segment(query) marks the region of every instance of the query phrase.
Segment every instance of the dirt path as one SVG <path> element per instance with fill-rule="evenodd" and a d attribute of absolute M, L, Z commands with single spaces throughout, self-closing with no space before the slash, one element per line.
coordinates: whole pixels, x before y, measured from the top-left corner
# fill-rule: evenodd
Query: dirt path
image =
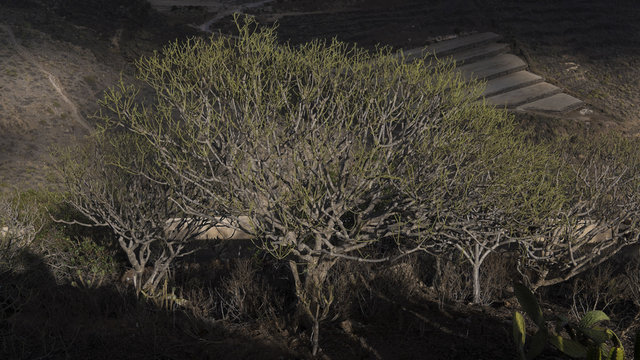
<path fill-rule="evenodd" d="M 90 133 L 94 130 L 81 115 L 76 104 L 68 97 L 62 85 L 57 77 L 45 69 L 29 51 L 18 43 L 13 32 L 9 26 L 0 24 L 0 28 L 6 33 L 8 38 L 20 56 L 26 61 L 33 65 L 46 75 L 49 81 L 59 96 L 67 105 L 73 118 L 76 122 Z"/>
<path fill-rule="evenodd" d="M 219 12 L 212 18 L 198 27 L 202 31 L 207 32 L 211 32 L 210 27 L 217 22 L 222 19 L 228 16 L 238 12 L 243 12 L 244 10 L 261 7 L 274 1 L 275 0 L 263 0 L 255 2 L 239 4 L 239 5 L 229 8 Z"/>
<path fill-rule="evenodd" d="M 148 0 L 152 7 L 161 12 L 170 12 L 172 9 L 189 7 L 204 8 L 209 15 L 203 23 L 196 23 L 188 25 L 203 32 L 212 33 L 211 26 L 223 19 L 236 13 L 242 13 L 248 10 L 260 8 L 275 2 L 275 0 L 260 0 L 258 1 L 244 0 L 158 0 Z"/>

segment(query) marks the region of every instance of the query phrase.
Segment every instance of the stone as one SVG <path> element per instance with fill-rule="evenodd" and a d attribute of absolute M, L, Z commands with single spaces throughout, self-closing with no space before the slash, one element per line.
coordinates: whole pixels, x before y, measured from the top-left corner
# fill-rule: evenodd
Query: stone
<path fill-rule="evenodd" d="M 526 69 L 527 65 L 523 60 L 516 56 L 511 54 L 503 54 L 460 67 L 459 70 L 462 74 L 465 80 L 469 81 L 474 79 L 483 80 L 490 80 L 500 76 L 509 74 Z"/>
<path fill-rule="evenodd" d="M 518 107 L 518 110 L 525 111 L 550 112 L 560 113 L 570 111 L 579 107 L 584 103 L 580 100 L 567 94 L 561 93 L 526 104 Z"/>
<path fill-rule="evenodd" d="M 253 229 L 252 223 L 250 218 L 246 216 L 239 216 L 237 223 L 228 218 L 218 217 L 213 218 L 217 222 L 214 226 L 208 225 L 196 219 L 186 218 L 171 218 L 166 221 L 164 232 L 168 239 L 180 239 L 192 237 L 192 240 L 246 240 L 254 238 L 251 235 L 239 229 Z M 197 229 L 190 228 L 189 224 L 195 222 L 199 225 Z M 196 234 L 193 238 L 190 234 Z"/>
<path fill-rule="evenodd" d="M 497 106 L 505 106 L 508 108 L 514 108 L 520 105 L 532 102 L 561 92 L 560 88 L 545 82 L 543 82 L 521 88 L 501 94 L 486 98 L 487 103 Z"/>
<path fill-rule="evenodd" d="M 500 35 L 490 32 L 483 33 L 478 33 L 436 43 L 424 48 L 423 51 L 440 57 L 448 55 L 461 50 L 467 49 L 491 42 L 499 41 L 502 37 Z"/>
<path fill-rule="evenodd" d="M 476 47 L 466 50 L 454 53 L 446 58 L 452 58 L 457 64 L 470 63 L 483 59 L 494 56 L 498 55 L 505 52 L 509 49 L 509 45 L 504 43 L 491 43 Z"/>
<path fill-rule="evenodd" d="M 486 33 L 479 33 L 471 35 L 459 37 L 449 40 L 441 41 L 425 47 L 416 48 L 404 51 L 403 52 L 406 61 L 411 61 L 417 58 L 435 55 L 438 57 L 445 57 L 454 53 L 455 52 L 459 52 L 482 45 L 500 40 L 501 36 L 494 33 L 488 32 Z"/>
<path fill-rule="evenodd" d="M 539 112 L 554 112 L 559 113 L 577 109 L 584 102 L 569 95 L 561 93 L 561 89 L 551 84 L 543 82 L 543 78 L 526 70 L 528 66 L 526 62 L 518 56 L 507 53 L 510 45 L 496 42 L 501 39 L 500 35 L 490 32 L 486 32 L 440 41 L 425 47 L 413 49 L 403 52 L 404 60 L 410 61 L 420 57 L 433 55 L 441 59 L 453 59 L 456 63 L 463 79 L 468 82 L 473 80 L 486 81 L 486 85 L 482 96 L 486 99 L 487 103 L 520 111 Z M 580 112 L 583 116 L 591 113 L 588 109 Z"/>
<path fill-rule="evenodd" d="M 519 71 L 514 73 L 488 81 L 484 93 L 483 91 L 483 96 L 488 97 L 535 84 L 542 81 L 542 77 L 527 71 Z"/>

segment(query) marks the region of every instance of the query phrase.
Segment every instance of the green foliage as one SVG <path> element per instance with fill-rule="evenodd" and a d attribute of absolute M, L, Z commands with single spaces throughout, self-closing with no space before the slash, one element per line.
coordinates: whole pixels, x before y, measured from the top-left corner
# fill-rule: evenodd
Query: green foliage
<path fill-rule="evenodd" d="M 534 322 L 539 328 L 545 327 L 544 318 L 542 311 L 535 297 L 531 291 L 527 287 L 517 282 L 514 286 L 514 291 L 519 302 L 528 315 Z"/>
<path fill-rule="evenodd" d="M 67 235 L 71 236 L 76 235 L 71 232 L 79 229 L 70 229 L 59 223 L 57 223 L 52 219 L 58 219 L 68 221 L 83 219 L 82 215 L 66 202 L 67 194 L 59 191 L 54 191 L 43 188 L 29 189 L 22 192 L 18 195 L 27 206 L 28 206 L 40 217 L 44 219 L 43 229 L 39 237 L 45 237 L 49 231 L 62 230 L 68 230 Z"/>
<path fill-rule="evenodd" d="M 555 151 L 565 155 L 567 165 L 573 170 L 565 172 L 568 177 L 565 183 L 567 187 L 566 192 L 573 202 L 583 201 L 586 197 L 596 205 L 592 217 L 605 219 L 614 217 L 620 212 L 625 213 L 617 207 L 626 208 L 622 204 L 633 201 L 640 186 L 640 145 L 640 139 L 626 137 L 616 133 L 605 133 L 595 138 L 569 137 L 558 140 L 555 144 Z M 587 180 L 591 174 L 598 175 L 607 174 L 607 187 L 589 186 L 592 181 Z"/>
<path fill-rule="evenodd" d="M 614 347 L 612 348 L 611 349 L 608 358 L 610 360 L 624 360 L 624 350 L 620 347 Z"/>
<path fill-rule="evenodd" d="M 514 331 L 514 338 L 520 358 L 524 360 L 532 359 L 539 355 L 544 349 L 549 336 L 542 310 L 538 304 L 537 300 L 528 288 L 521 284 L 517 283 L 514 286 L 515 293 L 521 305 L 527 314 L 534 322 L 537 326 L 538 330 L 534 335 L 529 345 L 529 351 L 525 351 L 525 347 L 526 331 L 524 317 L 518 312 L 514 312 L 514 327 L 517 323 L 518 332 L 523 334 L 517 337 Z"/>
<path fill-rule="evenodd" d="M 578 342 L 572 339 L 565 338 L 561 336 L 557 335 L 549 335 L 549 342 L 556 348 L 565 354 L 573 358 L 585 358 L 587 355 L 587 348 Z"/>
<path fill-rule="evenodd" d="M 68 281 L 75 286 L 87 288 L 92 288 L 102 286 L 108 279 L 113 279 L 119 271 L 120 265 L 117 261 L 113 250 L 104 245 L 101 245 L 93 239 L 88 237 L 76 238 L 70 237 L 60 232 L 50 232 L 46 238 L 46 242 L 41 247 L 48 264 L 50 265 L 56 277 L 60 280 Z"/>
<path fill-rule="evenodd" d="M 88 238 L 83 238 L 76 242 L 69 241 L 63 251 L 67 251 L 71 255 L 71 260 L 68 265 L 76 268 L 81 269 L 85 272 L 102 276 L 115 273 L 115 268 L 116 264 L 110 252 L 103 246 L 101 246 Z"/>
<path fill-rule="evenodd" d="M 381 262 L 390 259 L 371 246 L 382 241 L 398 245 L 403 255 L 428 247 L 461 252 L 477 270 L 488 254 L 532 238 L 532 229 L 556 215 L 565 203 L 565 195 L 556 184 L 559 159 L 546 148 L 529 143 L 506 112 L 477 101 L 482 89 L 476 84 L 467 84 L 450 62 L 420 60 L 405 64 L 387 49 L 368 51 L 337 41 L 313 41 L 298 47 L 279 43 L 273 27 L 261 27 L 249 18 L 235 18 L 239 34 L 235 40 L 227 37 L 197 38 L 169 44 L 162 51 L 137 61 L 138 77 L 154 94 L 143 99 L 140 88 L 123 83 L 107 92 L 102 104 L 104 127 L 128 133 L 137 149 L 114 164 L 168 187 L 167 194 L 190 217 L 215 221 L 217 215 L 236 220 L 241 216 L 251 217 L 251 225 L 240 229 L 257 238 L 262 247 L 277 258 L 289 261 L 298 300 L 319 325 L 331 303 L 330 288 L 324 281 L 338 259 Z M 125 162 L 132 158 L 146 161 Z"/>
<path fill-rule="evenodd" d="M 521 313 L 515 311 L 513 319 L 513 338 L 518 350 L 519 354 L 523 357 L 526 338 L 526 331 L 524 318 Z"/>
<path fill-rule="evenodd" d="M 106 246 L 120 247 L 135 272 L 134 281 L 138 295 L 143 289 L 147 294 L 153 294 L 168 274 L 172 262 L 192 249 L 185 249 L 187 244 L 203 226 L 203 221 L 184 219 L 182 212 L 171 199 L 172 193 L 167 184 L 152 180 L 147 174 L 162 175 L 155 157 L 159 155 L 151 150 L 144 138 L 134 133 L 125 131 L 107 122 L 85 143 L 60 153 L 57 169 L 64 181 L 67 193 L 65 200 L 81 217 L 64 222 L 73 226 L 77 225 L 105 233 Z M 171 219 L 177 219 L 181 230 L 171 234 L 167 233 L 167 222 Z M 153 268 L 148 276 L 142 277 L 147 267 Z M 92 277 L 101 275 L 91 271 Z"/>
<path fill-rule="evenodd" d="M 629 138 L 619 134 L 598 134 L 590 137 L 569 137 L 557 139 L 550 147 L 563 160 L 556 171 L 557 179 L 554 187 L 563 194 L 563 204 L 555 216 L 549 216 L 547 225 L 532 227 L 540 233 L 539 241 L 529 243 L 528 254 L 537 253 L 539 258 L 530 257 L 527 266 L 538 275 L 531 286 L 535 288 L 557 284 L 568 280 L 613 256 L 625 246 L 637 242 L 640 236 L 640 140 L 636 138 Z"/>
<path fill-rule="evenodd" d="M 168 279 L 164 277 L 162 288 L 155 292 L 154 294 L 148 293 L 143 290 L 142 294 L 146 299 L 151 301 L 156 307 L 166 310 L 174 310 L 180 306 L 184 306 L 188 304 L 187 300 L 177 296 L 175 293 L 177 288 L 171 286 L 171 290 L 169 291 Z"/>
<path fill-rule="evenodd" d="M 0 263 L 6 264 L 10 264 L 24 251 L 28 251 L 36 237 L 40 233 L 44 222 L 42 214 L 38 212 L 37 206 L 27 201 L 19 193 L 12 196 L 0 196 Z"/>
<path fill-rule="evenodd" d="M 578 326 L 582 328 L 589 328 L 593 327 L 597 323 L 603 321 L 610 321 L 609 317 L 602 311 L 597 310 L 595 311 L 591 311 L 585 314 L 581 320 L 579 321 Z"/>
<path fill-rule="evenodd" d="M 621 342 L 617 335 L 610 329 L 599 326 L 600 322 L 609 321 L 609 317 L 604 312 L 596 310 L 587 313 L 576 323 L 571 323 L 565 318 L 561 316 L 556 316 L 552 319 L 545 318 L 536 298 L 528 288 L 519 283 L 514 285 L 516 296 L 529 317 L 533 320 L 538 329 L 529 346 L 529 352 L 526 351 L 524 341 L 526 337 L 524 319 L 518 311 L 514 313 L 513 323 L 514 329 L 513 336 L 520 359 L 533 359 L 542 352 L 547 342 L 563 353 L 573 358 L 602 359 L 624 359 L 624 350 Z M 548 327 L 546 322 L 555 322 L 555 327 Z"/>

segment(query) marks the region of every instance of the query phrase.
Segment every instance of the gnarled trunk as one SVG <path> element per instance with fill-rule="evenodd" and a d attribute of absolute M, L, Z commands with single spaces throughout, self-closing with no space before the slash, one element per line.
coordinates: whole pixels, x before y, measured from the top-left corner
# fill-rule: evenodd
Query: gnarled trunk
<path fill-rule="evenodd" d="M 326 290 L 324 285 L 329 272 L 333 266 L 337 261 L 337 259 L 325 259 L 319 258 L 314 262 L 308 263 L 304 280 L 300 280 L 300 272 L 297 264 L 293 261 L 289 261 L 290 267 L 294 281 L 296 293 L 298 300 L 298 316 L 303 315 L 311 330 L 310 339 L 312 350 L 312 355 L 316 356 L 320 350 L 320 322 L 328 316 L 333 297 L 332 293 L 325 294 Z"/>

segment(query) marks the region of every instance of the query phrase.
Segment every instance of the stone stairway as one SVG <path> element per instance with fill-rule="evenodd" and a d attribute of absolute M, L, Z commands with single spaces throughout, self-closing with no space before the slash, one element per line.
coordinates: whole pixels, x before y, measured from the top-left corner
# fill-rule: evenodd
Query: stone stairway
<path fill-rule="evenodd" d="M 435 56 L 442 59 L 451 58 L 455 60 L 462 77 L 468 81 L 475 79 L 486 81 L 486 86 L 483 95 L 487 103 L 512 110 L 532 112 L 563 113 L 576 109 L 584 103 L 580 100 L 565 93 L 558 87 L 548 83 L 540 76 L 527 71 L 528 64 L 518 56 L 508 53 L 510 48 L 507 44 L 499 42 L 502 36 L 491 32 L 485 32 L 441 41 L 426 47 L 409 50 L 404 52 L 405 60 L 410 61 L 423 56 Z"/>

